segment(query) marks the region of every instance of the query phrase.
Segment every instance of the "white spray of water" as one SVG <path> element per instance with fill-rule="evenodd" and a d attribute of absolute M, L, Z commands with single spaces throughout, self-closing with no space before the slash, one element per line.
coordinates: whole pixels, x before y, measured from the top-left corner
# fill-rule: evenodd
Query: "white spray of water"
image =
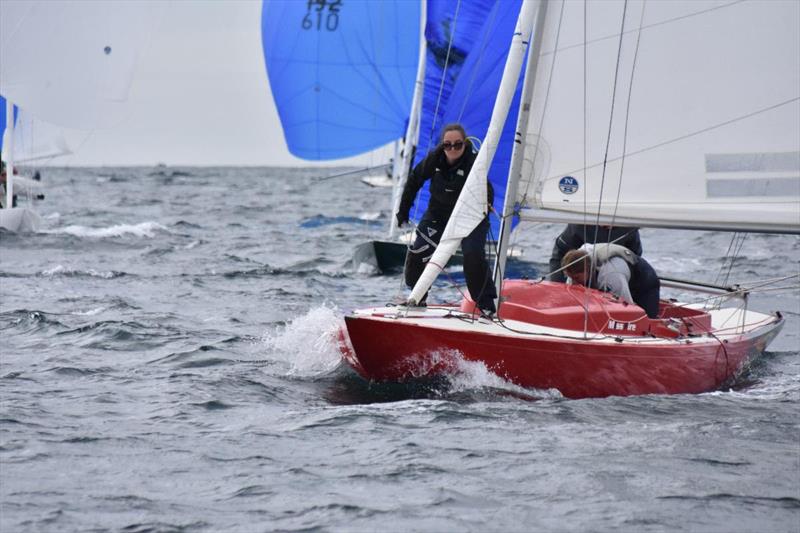
<path fill-rule="evenodd" d="M 156 231 L 168 231 L 166 227 L 155 222 L 144 222 L 134 225 L 124 224 L 116 225 L 104 228 L 94 228 L 75 225 L 44 231 L 44 233 L 59 234 L 67 234 L 82 237 L 98 238 L 119 237 L 128 234 L 140 237 L 145 237 L 152 238 Z"/>
<path fill-rule="evenodd" d="M 285 363 L 288 367 L 288 374 L 303 377 L 311 377 L 329 373 L 341 363 L 341 353 L 338 348 L 337 336 L 342 323 L 342 318 L 337 308 L 324 305 L 309 310 L 305 315 L 297 317 L 285 326 L 273 332 L 267 332 L 261 339 L 267 350 L 269 359 Z"/>
<path fill-rule="evenodd" d="M 94 316 L 99 314 L 107 309 L 107 307 L 97 307 L 99 308 L 90 309 L 86 311 L 75 311 L 73 314 L 81 316 Z"/>
<path fill-rule="evenodd" d="M 357 217 L 361 220 L 368 221 L 372 221 L 379 220 L 381 216 L 381 211 L 376 211 L 378 212 L 364 212 Z"/>
<path fill-rule="evenodd" d="M 287 365 L 287 375 L 302 377 L 313 377 L 327 374 L 339 366 L 342 361 L 338 337 L 339 331 L 344 326 L 341 314 L 337 308 L 324 305 L 309 310 L 305 315 L 297 317 L 284 327 L 264 335 L 262 341 L 267 350 L 269 359 Z M 415 377 L 426 377 L 430 370 L 443 363 L 452 369 L 448 374 L 449 392 L 459 392 L 489 389 L 527 398 L 558 398 L 562 395 L 556 390 L 534 390 L 521 387 L 493 373 L 481 362 L 463 360 L 461 353 L 448 351 L 440 353 L 427 354 L 412 366 L 416 369 Z"/>
<path fill-rule="evenodd" d="M 375 265 L 368 262 L 360 262 L 356 267 L 356 273 L 359 275 L 368 276 L 375 275 L 378 271 L 378 267 Z"/>
<path fill-rule="evenodd" d="M 93 269 L 83 270 L 79 270 L 71 269 L 59 264 L 49 269 L 45 270 L 40 273 L 41 276 L 46 277 L 66 276 L 79 275 L 102 278 L 105 279 L 112 279 L 117 275 L 111 271 L 97 271 Z"/>
<path fill-rule="evenodd" d="M 450 392 L 459 392 L 480 389 L 489 389 L 507 392 L 521 397 L 550 398 L 559 398 L 563 396 L 556 389 L 540 390 L 521 387 L 501 377 L 489 370 L 483 362 L 464 360 L 461 356 L 454 357 L 456 369 L 449 377 Z"/>

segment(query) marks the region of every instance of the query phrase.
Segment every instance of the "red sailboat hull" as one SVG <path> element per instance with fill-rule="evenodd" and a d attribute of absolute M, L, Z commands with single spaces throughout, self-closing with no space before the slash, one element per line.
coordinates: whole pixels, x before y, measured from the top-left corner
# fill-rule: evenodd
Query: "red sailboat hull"
<path fill-rule="evenodd" d="M 470 301 L 465 302 L 458 308 L 436 307 L 393 316 L 384 309 L 358 312 L 346 317 L 341 342 L 344 357 L 353 368 L 368 380 L 395 381 L 457 371 L 460 361 L 480 362 L 495 374 L 524 387 L 557 390 L 566 397 L 577 398 L 619 395 L 698 393 L 717 389 L 731 380 L 749 359 L 761 353 L 782 327 L 781 316 L 756 315 L 760 319 L 749 327 L 724 328 L 714 332 L 706 312 L 692 312 L 691 316 L 653 321 L 644 317 L 639 307 L 622 304 L 597 291 L 579 291 L 591 297 L 582 304 L 576 297 L 576 290 L 560 284 L 519 282 L 503 291 L 512 304 L 501 320 L 474 319 L 463 310 L 470 310 Z M 662 314 L 678 316 L 686 312 L 685 308 L 664 304 Z M 575 331 L 589 322 L 589 334 Z M 544 326 L 537 329 L 524 330 L 523 325 Z M 522 300 L 539 304 L 527 306 Z"/>

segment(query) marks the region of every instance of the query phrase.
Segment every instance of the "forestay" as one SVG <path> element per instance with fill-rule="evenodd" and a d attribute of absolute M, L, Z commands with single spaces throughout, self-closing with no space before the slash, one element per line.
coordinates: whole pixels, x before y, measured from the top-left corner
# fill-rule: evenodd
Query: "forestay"
<path fill-rule="evenodd" d="M 593 223 L 601 213 L 601 222 L 632 225 L 772 232 L 800 232 L 800 5 L 797 1 L 628 2 L 610 1 L 586 3 L 586 21 L 583 3 L 554 1 L 549 6 L 532 104 L 523 171 L 519 190 L 525 219 Z M 538 165 L 534 176 L 531 170 L 535 154 L 549 154 L 549 165 Z"/>

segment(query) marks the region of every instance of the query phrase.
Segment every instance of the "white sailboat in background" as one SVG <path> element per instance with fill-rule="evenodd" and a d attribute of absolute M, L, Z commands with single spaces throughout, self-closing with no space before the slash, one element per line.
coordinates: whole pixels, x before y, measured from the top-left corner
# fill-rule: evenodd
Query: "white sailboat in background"
<path fill-rule="evenodd" d="M 37 119 L 23 110 L 7 104 L 5 99 L 0 95 L 0 127 L 3 137 L 0 146 L 3 161 L 13 161 L 14 173 L 11 185 L 14 209 L 5 210 L 8 200 L 5 181 L 0 188 L 0 226 L 8 231 L 23 232 L 37 231 L 41 221 L 34 207 L 35 202 L 45 199 L 45 185 L 41 180 L 41 174 L 33 167 L 38 163 L 71 154 L 72 150 L 64 129 Z M 6 117 L 14 117 L 6 122 Z M 7 128 L 10 133 L 5 135 Z"/>
<path fill-rule="evenodd" d="M 753 2 L 575 2 L 525 1 L 493 115 L 493 124 L 436 253 L 411 294 L 411 305 L 422 298 L 460 241 L 480 220 L 485 199 L 485 172 L 499 135 L 528 35 L 533 32 L 520 114 L 516 119 L 519 143 L 512 162 L 504 216 L 517 213 L 524 219 L 691 229 L 800 233 L 800 3 L 793 1 Z M 712 390 L 733 379 L 749 359 L 761 353 L 784 324 L 780 314 L 761 314 L 747 308 L 747 289 L 720 290 L 728 307 L 662 301 L 659 318 L 650 320 L 641 309 L 592 289 L 549 281 L 504 281 L 496 319 L 479 318 L 469 297 L 455 305 L 416 307 L 382 307 L 358 310 L 345 317 L 342 344 L 344 358 L 368 379 L 395 380 L 453 371 L 458 359 L 482 362 L 492 371 L 526 387 L 556 388 L 569 398 L 654 393 L 691 393 Z M 499 258 L 508 242 L 503 236 Z"/>
<path fill-rule="evenodd" d="M 45 0 L 19 1 L 10 0 L 0 2 L 0 94 L 6 98 L 7 113 L 3 147 L 3 159 L 7 167 L 6 199 L 4 208 L 0 212 L 0 226 L 8 231 L 35 231 L 41 220 L 29 206 L 13 208 L 14 184 L 14 167 L 16 163 L 14 105 L 39 121 L 63 128 L 93 130 L 115 125 L 127 115 L 126 103 L 139 56 L 147 42 L 162 7 L 159 2 L 141 1 L 96 2 L 92 1 L 53 2 Z"/>

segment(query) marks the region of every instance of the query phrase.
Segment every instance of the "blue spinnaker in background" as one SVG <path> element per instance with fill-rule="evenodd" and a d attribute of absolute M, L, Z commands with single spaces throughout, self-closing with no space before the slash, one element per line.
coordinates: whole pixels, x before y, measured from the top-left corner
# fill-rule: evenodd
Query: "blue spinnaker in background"
<path fill-rule="evenodd" d="M 479 43 L 475 36 L 480 34 L 489 14 L 497 0 L 472 0 L 461 2 L 455 2 L 451 0 L 427 0 L 427 6 L 425 79 L 418 146 L 415 162 L 419 162 L 426 153 L 436 145 L 453 88 L 468 56 Z"/>
<path fill-rule="evenodd" d="M 3 141 L 3 137 L 6 127 L 6 101 L 4 97 L 0 96 L 0 154 L 2 154 Z"/>
<path fill-rule="evenodd" d="M 365 153 L 404 136 L 410 110 L 419 53 L 419 2 L 404 0 L 383 0 L 376 2 L 357 0 L 264 0 L 262 7 L 262 42 L 268 77 L 289 150 L 295 156 L 310 160 L 327 160 L 347 157 Z"/>
<path fill-rule="evenodd" d="M 522 0 L 484 1 L 462 2 L 456 18 L 457 3 L 438 0 L 430 0 L 426 36 L 429 48 L 419 148 L 415 158 L 415 165 L 436 145 L 442 126 L 452 122 L 461 122 L 470 136 L 483 140 L 486 135 Z M 494 190 L 494 207 L 498 214 L 502 212 L 522 84 L 520 79 L 489 174 Z M 429 200 L 428 182 L 420 192 L 411 213 L 414 220 L 419 221 Z M 453 38 L 449 64 L 443 78 L 443 60 L 451 34 Z M 499 218 L 491 214 L 491 238 L 496 239 L 499 233 Z"/>
<path fill-rule="evenodd" d="M 0 154 L 2 154 L 2 150 L 4 143 L 3 137 L 5 133 L 6 128 L 6 124 L 7 110 L 6 112 L 7 103 L 6 99 L 2 96 L 0 96 Z M 19 109 L 14 105 L 14 121 L 16 124 L 19 120 Z"/>

